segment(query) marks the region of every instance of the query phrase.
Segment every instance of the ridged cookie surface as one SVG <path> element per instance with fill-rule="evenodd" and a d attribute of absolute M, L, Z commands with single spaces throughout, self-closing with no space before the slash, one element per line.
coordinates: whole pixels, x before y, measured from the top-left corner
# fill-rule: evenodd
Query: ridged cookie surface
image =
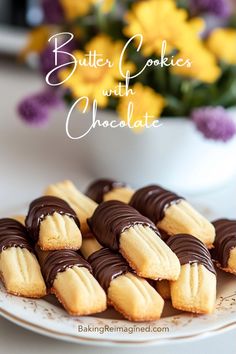
<path fill-rule="evenodd" d="M 172 306 L 181 310 L 197 313 L 210 313 L 214 310 L 216 298 L 216 272 L 209 252 L 205 245 L 199 240 L 193 236 L 184 234 L 185 235 L 180 234 L 169 238 L 166 242 L 179 259 L 181 266 L 180 277 L 175 281 L 170 282 Z"/>
<path fill-rule="evenodd" d="M 71 315 L 86 315 L 103 311 L 106 309 L 106 294 L 92 274 L 92 269 L 88 262 L 84 259 L 76 252 L 72 250 L 61 250 L 57 251 L 47 252 L 39 251 L 39 257 L 45 281 L 49 290 L 56 295 L 57 298 Z"/>
<path fill-rule="evenodd" d="M 80 223 L 73 209 L 69 205 L 68 203 L 61 199 L 53 196 L 44 196 L 33 201 L 30 205 L 27 217 L 26 218 L 26 226 L 30 236 L 35 244 L 38 244 L 41 249 L 46 250 L 73 249 L 78 250 L 80 247 L 82 242 L 82 238 L 80 230 Z"/>
<path fill-rule="evenodd" d="M 108 300 L 111 305 L 126 318 L 132 321 L 149 321 L 161 318 L 160 317 L 164 306 L 164 301 L 154 288 L 145 280 L 132 273 L 132 271 L 125 259 L 120 254 L 105 248 L 103 248 L 89 255 L 88 261 L 91 265 L 95 276 L 101 285 L 106 291 L 108 296 Z"/>
<path fill-rule="evenodd" d="M 147 218 L 143 216 L 133 208 L 126 204 L 119 201 L 108 201 L 100 204 L 92 216 L 88 221 L 90 228 L 100 244 L 114 251 L 119 251 L 129 263 L 131 267 L 135 270 L 138 275 L 153 279 L 161 278 L 174 280 L 178 277 L 180 269 L 179 261 L 175 255 L 161 239 L 158 231 L 155 225 Z"/>
<path fill-rule="evenodd" d="M 26 228 L 19 222 L 13 219 L 6 218 L 4 219 L 0 219 L 0 271 L 2 280 L 8 292 L 15 295 L 36 298 L 46 295 L 46 287 L 43 279 L 38 261 L 34 254 L 32 246 L 30 243 Z"/>
<path fill-rule="evenodd" d="M 45 191 L 45 195 L 50 195 L 55 196 L 61 198 L 67 202 L 75 212 L 80 221 L 81 227 L 81 231 L 84 237 L 90 231 L 87 222 L 87 218 L 91 217 L 97 206 L 97 203 L 96 203 L 85 195 L 80 192 L 71 181 L 68 180 L 61 182 L 48 186 Z"/>
<path fill-rule="evenodd" d="M 211 248 L 213 244 L 215 236 L 215 230 L 213 225 L 204 217 L 199 213 L 183 198 L 170 191 L 166 190 L 159 186 L 155 185 L 151 185 L 137 190 L 130 201 L 130 205 L 149 218 L 161 229 L 169 235 L 173 235 L 181 233 L 184 234 L 190 234 L 201 240 L 202 242 L 206 244 L 208 248 Z"/>

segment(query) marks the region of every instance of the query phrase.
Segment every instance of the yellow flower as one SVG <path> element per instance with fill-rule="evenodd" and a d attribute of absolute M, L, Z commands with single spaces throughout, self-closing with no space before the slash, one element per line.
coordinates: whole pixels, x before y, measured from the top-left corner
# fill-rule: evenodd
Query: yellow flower
<path fill-rule="evenodd" d="M 226 62 L 227 63 L 232 64 L 236 64 L 236 30 L 234 29 L 218 28 L 220 29 L 215 29 L 210 35 L 208 38 L 207 43 L 208 48 L 212 51 L 217 58 Z"/>
<path fill-rule="evenodd" d="M 204 19 L 203 19 L 199 17 L 194 17 L 189 20 L 189 24 L 191 27 L 194 33 L 198 36 L 205 28 L 205 23 Z"/>
<path fill-rule="evenodd" d="M 146 1 L 141 1 L 134 4 L 131 10 L 126 15 L 127 26 L 125 27 L 124 32 L 129 38 L 137 34 L 143 34 L 143 46 L 142 50 L 144 55 L 148 56 L 154 53 L 161 55 L 162 41 L 167 40 L 167 55 L 175 48 L 179 49 L 196 39 L 196 34 L 192 25 L 187 22 L 188 15 L 186 10 L 177 8 L 175 0 L 148 0 Z M 139 44 L 138 39 L 135 45 Z"/>
<path fill-rule="evenodd" d="M 131 101 L 133 105 L 133 113 L 130 120 L 130 124 L 134 125 L 135 122 L 140 121 L 142 122 L 142 125 L 145 125 L 145 115 L 148 114 L 149 118 L 147 123 L 149 125 L 160 116 L 165 105 L 165 101 L 163 97 L 157 93 L 151 88 L 147 86 L 144 86 L 140 83 L 136 83 L 131 87 L 135 95 L 130 95 L 121 97 L 118 105 L 117 110 L 121 118 L 126 122 L 128 122 L 128 118 L 127 111 Z M 138 127 L 134 130 L 142 130 L 142 128 Z"/>
<path fill-rule="evenodd" d="M 64 13 L 66 17 L 69 21 L 72 21 L 78 17 L 83 16 L 88 14 L 90 10 L 93 3 L 93 0 L 60 0 L 61 5 L 63 9 Z"/>
<path fill-rule="evenodd" d="M 221 72 L 220 68 L 217 64 L 216 59 L 212 53 L 199 42 L 197 46 L 190 46 L 183 51 L 180 51 L 175 58 L 176 60 L 182 58 L 185 60 L 190 59 L 191 67 L 184 66 L 180 67 L 181 66 L 175 66 L 171 68 L 171 72 L 175 74 L 191 78 L 207 83 L 211 83 L 215 82 L 218 78 Z"/>
<path fill-rule="evenodd" d="M 119 71 L 119 60 L 124 44 L 120 41 L 113 42 L 107 35 L 98 35 L 89 42 L 86 46 L 86 53 L 79 51 L 72 52 L 75 57 L 76 57 L 77 61 L 85 59 L 85 54 L 90 52 L 94 53 L 95 50 L 97 55 L 103 55 L 98 57 L 103 59 L 104 62 L 107 58 L 113 64 L 112 68 L 107 65 L 94 67 L 78 65 L 73 75 L 69 79 L 65 81 L 64 85 L 69 88 L 76 99 L 83 96 L 87 96 L 90 100 L 90 102 L 95 99 L 100 107 L 106 107 L 109 98 L 103 94 L 103 90 L 115 89 L 118 84 L 118 81 L 123 79 Z M 135 68 L 133 64 L 127 62 L 123 64 L 123 71 L 125 72 L 129 70 L 132 74 Z M 60 72 L 60 76 L 61 80 L 65 80 L 68 76 L 70 72 L 69 68 Z"/>
<path fill-rule="evenodd" d="M 20 57 L 24 59 L 28 54 L 32 52 L 39 53 L 43 51 L 47 44 L 50 36 L 50 30 L 48 26 L 41 26 L 34 29 L 29 33 L 28 42 L 26 46 L 20 55 Z"/>
<path fill-rule="evenodd" d="M 74 37 L 76 40 L 80 40 L 84 38 L 86 33 L 85 29 L 81 27 L 78 26 L 78 24 L 73 24 L 75 25 L 71 26 L 71 31 L 74 36 Z"/>

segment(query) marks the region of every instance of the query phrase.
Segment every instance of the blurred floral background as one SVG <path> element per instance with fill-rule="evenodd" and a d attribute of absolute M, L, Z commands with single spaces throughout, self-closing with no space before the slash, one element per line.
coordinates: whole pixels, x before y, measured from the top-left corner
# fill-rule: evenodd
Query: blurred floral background
<path fill-rule="evenodd" d="M 228 108 L 235 106 L 236 100 L 236 16 L 234 0 L 141 0 L 137 1 L 127 0 L 85 0 L 81 1 L 71 0 L 42 0 L 39 4 L 38 20 L 29 35 L 28 42 L 20 56 L 20 60 L 27 60 L 31 57 L 37 58 L 37 65 L 44 81 L 46 74 L 54 68 L 54 57 L 52 45 L 47 41 L 53 34 L 66 31 L 74 34 L 74 39 L 66 46 L 66 51 L 72 53 L 79 61 L 87 52 L 95 50 L 116 63 L 111 71 L 103 67 L 96 68 L 77 66 L 75 73 L 62 86 L 51 88 L 45 84 L 41 91 L 23 99 L 19 104 L 18 111 L 21 118 L 29 124 L 40 125 L 47 123 L 50 116 L 50 112 L 63 102 L 70 104 L 79 97 L 88 96 L 92 100 L 96 100 L 99 108 L 115 110 L 121 119 L 127 120 L 127 107 L 130 100 L 134 103 L 133 121 L 140 118 L 147 112 L 156 117 L 189 117 L 206 138 L 224 141 L 231 139 L 236 133 L 235 123 L 231 118 Z M 143 34 L 143 44 L 140 52 L 136 51 L 138 42 L 132 42 L 126 54 L 126 66 L 133 75 L 142 69 L 149 58 L 155 60 L 160 58 L 163 40 L 167 41 L 166 56 L 175 60 L 179 58 L 191 59 L 192 67 L 168 66 L 170 67 L 150 66 L 140 75 L 130 81 L 130 86 L 135 92 L 134 96 L 106 97 L 101 93 L 103 89 L 114 89 L 122 79 L 117 65 L 124 43 L 135 34 Z M 55 72 L 54 83 L 68 76 L 69 68 Z M 68 62 L 68 56 L 59 55 L 60 64 Z"/>

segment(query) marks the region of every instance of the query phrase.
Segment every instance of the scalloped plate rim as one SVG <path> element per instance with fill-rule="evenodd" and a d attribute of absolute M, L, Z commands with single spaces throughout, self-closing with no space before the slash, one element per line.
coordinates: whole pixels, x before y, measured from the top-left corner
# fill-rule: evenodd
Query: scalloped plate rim
<path fill-rule="evenodd" d="M 150 339 L 138 341 L 115 340 L 101 339 L 92 339 L 88 337 L 81 337 L 73 335 L 70 335 L 54 331 L 50 331 L 43 327 L 37 326 L 21 318 L 13 315 L 7 311 L 0 308 L 0 316 L 21 327 L 25 329 L 44 336 L 55 339 L 68 342 L 75 343 L 83 345 L 88 345 L 97 346 L 98 344 L 102 346 L 113 346 L 120 347 L 147 346 L 164 345 L 177 342 L 181 340 L 183 342 L 190 342 L 196 340 L 203 339 L 207 337 L 212 337 L 219 334 L 227 331 L 236 328 L 236 321 L 222 326 L 218 328 L 210 330 L 206 332 L 201 332 L 193 335 L 189 335 L 162 339 Z"/>
<path fill-rule="evenodd" d="M 42 299 L 28 299 L 14 296 L 9 294 L 5 291 L 4 286 L 0 283 L 0 316 L 4 317 L 15 324 L 39 334 L 69 342 L 88 345 L 115 346 L 125 347 L 126 346 L 146 346 L 163 345 L 181 341 L 188 342 L 216 335 L 222 333 L 231 329 L 236 328 L 236 291 L 234 286 L 235 278 L 231 275 L 220 272 L 219 282 L 226 281 L 223 287 L 220 288 L 220 299 L 218 295 L 218 302 L 217 309 L 214 320 L 214 314 L 209 316 L 196 316 L 192 314 L 182 313 L 179 315 L 164 317 L 160 320 L 155 322 L 156 325 L 172 326 L 170 334 L 162 337 L 157 338 L 151 335 L 147 338 L 137 336 L 137 332 L 133 337 L 122 336 L 118 337 L 114 335 L 110 334 L 102 338 L 97 335 L 80 335 L 76 332 L 72 331 L 73 326 L 77 323 L 89 324 L 89 320 L 95 323 L 109 324 L 113 322 L 121 325 L 128 326 L 129 322 L 125 320 L 101 318 L 93 316 L 77 318 L 69 317 L 64 310 Z M 46 312 L 51 310 L 59 319 L 62 318 L 62 324 L 58 327 L 57 319 L 54 319 L 54 327 L 51 327 L 51 322 L 44 316 Z M 21 208 L 12 208 L 16 212 L 11 214 L 20 214 L 27 204 L 22 202 Z M 32 303 L 35 308 L 39 307 L 35 313 L 35 323 L 33 320 L 33 315 Z M 176 336 L 173 332 L 179 326 Z M 26 307 L 28 311 L 24 312 L 22 306 Z M 186 331 L 187 326 L 191 323 L 190 329 Z M 180 324 L 173 322 L 180 319 Z M 181 332 L 181 326 L 186 329 Z M 207 329 L 207 321 L 209 317 L 209 323 Z M 10 312 L 5 308 L 11 308 Z M 202 322 L 204 324 L 201 328 Z M 64 331 L 62 330 L 64 325 Z"/>

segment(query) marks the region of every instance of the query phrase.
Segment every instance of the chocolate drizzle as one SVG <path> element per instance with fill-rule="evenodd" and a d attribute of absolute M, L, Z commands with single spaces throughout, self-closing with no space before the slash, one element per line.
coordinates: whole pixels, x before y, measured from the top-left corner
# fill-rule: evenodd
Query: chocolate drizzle
<path fill-rule="evenodd" d="M 166 243 L 177 256 L 179 259 L 181 265 L 195 263 L 202 264 L 212 273 L 216 274 L 210 253 L 204 244 L 200 240 L 193 236 L 186 234 L 180 234 L 173 236 L 169 237 Z"/>
<path fill-rule="evenodd" d="M 115 181 L 110 179 L 100 179 L 93 182 L 93 183 L 89 185 L 85 194 L 90 198 L 99 204 L 102 202 L 103 202 L 104 195 L 109 192 L 116 188 L 119 188 L 127 186 L 124 183 Z"/>
<path fill-rule="evenodd" d="M 89 263 L 84 259 L 76 252 L 72 250 L 58 250 L 49 252 L 44 260 L 39 263 L 41 263 L 41 267 L 45 282 L 48 288 L 51 288 L 56 277 L 59 272 L 64 272 L 65 270 L 74 266 L 83 267 L 87 268 L 92 274 L 92 269 Z"/>
<path fill-rule="evenodd" d="M 168 207 L 173 204 L 176 204 L 182 200 L 183 198 L 169 191 L 164 189 L 157 185 L 151 185 L 140 189 L 135 192 L 131 199 L 129 204 L 151 220 L 156 224 L 164 218 L 165 212 Z"/>
<path fill-rule="evenodd" d="M 0 252 L 8 248 L 13 247 L 19 247 L 28 249 L 31 253 L 33 250 L 28 238 L 27 231 L 25 227 L 19 222 L 13 219 L 9 218 L 2 218 L 4 219 L 0 219 Z"/>
<path fill-rule="evenodd" d="M 112 251 L 107 248 L 102 248 L 89 256 L 88 261 L 91 265 L 93 270 L 93 274 L 105 291 L 107 291 L 109 287 L 112 280 L 119 276 L 128 272 L 132 272 L 132 271 L 125 259 L 118 253 Z"/>
<path fill-rule="evenodd" d="M 88 219 L 88 223 L 93 233 L 99 242 L 105 247 L 107 247 L 115 251 L 119 250 L 119 243 L 120 235 L 126 230 L 136 225 L 140 224 L 152 228 L 159 237 L 160 235 L 156 227 L 150 220 L 143 216 L 136 210 L 130 206 L 122 202 L 118 201 L 107 201 L 100 204 L 96 209 L 94 213 L 90 219 Z"/>
<path fill-rule="evenodd" d="M 216 233 L 216 237 L 214 243 L 214 249 L 212 249 L 212 255 L 214 260 L 218 261 L 223 268 L 227 268 L 231 249 L 233 249 L 236 245 L 236 220 L 220 219 L 213 222 L 214 227 L 215 225 Z"/>
<path fill-rule="evenodd" d="M 70 207 L 68 203 L 61 199 L 53 196 L 44 196 L 34 200 L 30 205 L 27 217 L 26 218 L 26 227 L 30 235 L 34 242 L 37 242 L 39 236 L 40 224 L 46 217 L 46 216 L 51 215 L 56 212 L 62 215 L 66 215 L 73 218 L 78 227 L 80 227 L 80 223 L 73 209 Z"/>

